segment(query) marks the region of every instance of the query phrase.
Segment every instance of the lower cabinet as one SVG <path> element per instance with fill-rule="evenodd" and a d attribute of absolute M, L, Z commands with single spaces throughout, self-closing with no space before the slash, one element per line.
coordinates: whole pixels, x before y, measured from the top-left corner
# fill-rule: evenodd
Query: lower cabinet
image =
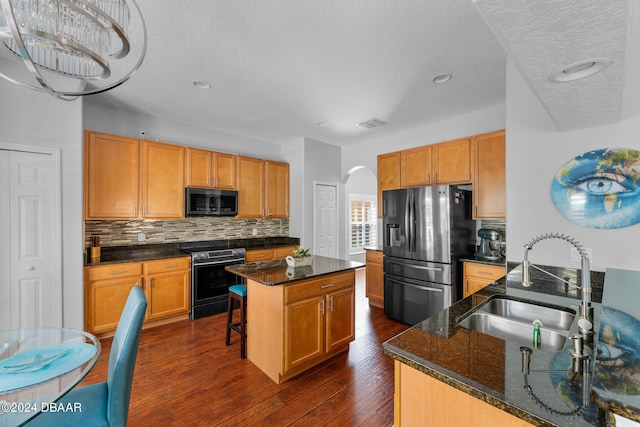
<path fill-rule="evenodd" d="M 351 271 L 333 274 L 316 279 L 297 281 L 289 285 L 267 286 L 248 279 L 247 338 L 247 350 L 248 358 L 274 381 L 280 383 L 349 348 L 349 343 L 355 339 L 355 271 Z"/>
<path fill-rule="evenodd" d="M 419 425 L 426 426 L 460 426 L 531 427 L 531 424 L 468 394 L 396 360 L 395 369 L 394 426 L 398 427 Z"/>
<path fill-rule="evenodd" d="M 113 335 L 132 286 L 140 285 L 143 289 L 148 302 L 147 312 L 145 316 L 145 326 L 186 318 L 190 309 L 190 257 L 179 257 L 145 262 L 125 263 L 85 267 L 85 330 L 101 337 Z"/>
<path fill-rule="evenodd" d="M 467 262 L 463 262 L 463 297 L 469 296 L 506 275 L 506 267 L 502 266 L 497 266 L 479 263 Z"/>
<path fill-rule="evenodd" d="M 293 251 L 299 248 L 299 246 L 286 246 L 273 248 L 246 250 L 246 261 L 247 263 L 264 261 L 278 259 L 284 259 L 287 255 L 292 255 L 292 251 Z"/>
<path fill-rule="evenodd" d="M 369 304 L 376 307 L 384 308 L 384 284 L 383 261 L 383 254 L 381 251 L 373 250 L 366 250 L 366 296 L 369 300 Z"/>

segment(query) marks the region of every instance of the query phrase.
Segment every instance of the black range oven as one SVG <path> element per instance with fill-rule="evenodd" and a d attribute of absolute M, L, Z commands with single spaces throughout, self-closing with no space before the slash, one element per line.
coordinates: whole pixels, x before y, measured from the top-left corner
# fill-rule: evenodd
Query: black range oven
<path fill-rule="evenodd" d="M 207 241 L 205 242 L 190 242 L 181 244 L 180 249 L 184 252 L 190 253 L 192 261 L 191 280 L 191 318 L 195 319 L 220 313 L 226 312 L 227 308 L 229 286 L 240 283 L 244 283 L 244 279 L 225 270 L 226 265 L 245 264 L 245 248 L 227 248 L 227 241 Z"/>

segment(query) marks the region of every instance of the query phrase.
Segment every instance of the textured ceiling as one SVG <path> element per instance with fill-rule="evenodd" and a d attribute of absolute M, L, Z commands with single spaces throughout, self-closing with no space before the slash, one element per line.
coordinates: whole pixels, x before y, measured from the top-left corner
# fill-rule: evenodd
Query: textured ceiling
<path fill-rule="evenodd" d="M 305 136 L 340 145 L 503 103 L 505 95 L 505 52 L 470 1 L 342 0 L 192 0 L 185 2 L 162 0 L 137 0 L 148 26 L 148 52 L 141 69 L 125 84 L 105 94 L 87 98 L 87 102 L 96 102 L 144 112 L 150 115 L 280 144 Z M 374 117 L 390 123 L 384 127 L 368 130 L 356 124 Z M 434 85 L 431 78 L 441 73 L 453 73 L 453 79 L 444 85 Z M 195 79 L 210 82 L 210 90 L 198 90 L 191 85 Z M 327 127 L 316 126 L 321 121 L 329 122 Z"/>
<path fill-rule="evenodd" d="M 624 94 L 627 44 L 631 28 L 632 0 L 519 1 L 509 0 L 474 0 L 475 5 L 502 43 L 523 77 L 537 96 L 560 131 L 566 131 L 615 123 L 621 119 Z M 578 80 L 567 82 L 553 82 L 549 77 L 572 64 L 592 58 L 606 58 L 612 63 L 601 72 Z"/>
<path fill-rule="evenodd" d="M 185 3 L 167 0 L 137 0 L 149 30 L 147 55 L 139 71 L 125 84 L 106 93 L 87 97 L 86 101 L 142 113 L 167 120 L 276 143 L 283 143 L 307 137 L 338 145 L 353 143 L 503 103 L 505 99 L 505 61 L 508 54 L 561 131 L 612 123 L 620 119 L 625 89 L 625 64 L 633 0 L 260 0 L 191 0 Z M 587 57 L 608 57 L 613 63 L 602 72 L 571 83 L 555 83 L 548 80 L 550 74 Z M 368 130 L 356 124 L 375 117 L 389 123 L 385 126 Z M 445 84 L 433 85 L 432 78 L 441 73 L 453 73 L 453 79 Z M 195 89 L 193 80 L 202 80 L 212 84 L 209 90 Z M 0 57 L 1 70 L 11 65 Z M 318 122 L 327 122 L 329 126 L 316 126 Z"/>

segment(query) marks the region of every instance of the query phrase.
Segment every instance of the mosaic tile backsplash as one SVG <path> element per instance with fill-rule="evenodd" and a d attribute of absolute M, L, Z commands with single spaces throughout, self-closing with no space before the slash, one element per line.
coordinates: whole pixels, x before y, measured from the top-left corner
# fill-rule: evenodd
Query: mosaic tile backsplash
<path fill-rule="evenodd" d="M 90 246 L 92 236 L 100 236 L 100 246 L 122 246 L 208 240 L 265 237 L 289 237 L 289 219 L 240 219 L 219 217 L 204 217 L 202 218 L 187 218 L 183 220 L 161 221 L 109 221 L 105 220 L 97 221 L 85 221 L 85 246 Z M 143 233 L 146 238 L 142 243 L 138 240 L 138 233 Z"/>

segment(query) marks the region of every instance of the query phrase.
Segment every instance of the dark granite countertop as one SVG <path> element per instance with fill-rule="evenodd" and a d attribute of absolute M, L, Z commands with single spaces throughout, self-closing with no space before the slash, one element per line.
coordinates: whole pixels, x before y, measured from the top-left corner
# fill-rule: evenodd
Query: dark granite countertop
<path fill-rule="evenodd" d="M 85 266 L 94 266 L 119 263 L 132 262 L 138 262 L 177 257 L 189 257 L 190 255 L 180 251 L 179 247 L 180 243 L 167 243 L 163 244 L 146 244 L 125 246 L 101 247 L 100 262 L 92 262 L 85 252 Z M 299 245 L 299 238 L 283 237 L 265 237 L 263 238 L 231 239 L 227 240 L 227 247 L 232 248 L 261 249 Z"/>
<path fill-rule="evenodd" d="M 533 348 L 531 359 L 531 372 L 527 377 L 534 399 L 525 387 L 522 363 L 521 343 L 507 341 L 461 327 L 455 319 L 472 309 L 474 298 L 470 296 L 428 319 L 414 326 L 383 344 L 385 354 L 449 385 L 518 417 L 534 425 L 543 426 L 575 426 L 606 425 L 604 414 L 591 398 L 590 376 L 570 377 L 568 370 L 572 362 L 569 351 L 572 347 L 572 341 L 567 339 L 562 350 L 557 352 Z M 560 281 L 552 290 L 546 279 L 532 272 L 533 285 L 525 290 L 518 283 L 521 279 L 521 267 L 517 264 L 510 263 L 508 276 L 476 293 L 481 295 L 504 294 L 517 298 L 574 308 L 577 313 L 581 295 L 579 291 L 567 292 Z M 599 332 L 603 273 L 592 273 L 592 285 L 594 289 L 594 330 Z M 579 274 L 569 269 L 559 269 L 553 272 L 561 277 L 568 275 L 579 278 Z M 588 405 L 580 410 L 578 414 L 568 415 L 581 406 L 584 392 Z M 569 335 L 577 333 L 577 315 Z M 589 358 L 591 366 L 586 372 L 593 373 L 593 361 Z M 583 377 L 588 386 L 583 388 Z"/>
<path fill-rule="evenodd" d="M 313 255 L 312 264 L 308 266 L 296 267 L 288 267 L 286 260 L 275 260 L 246 264 L 232 265 L 224 268 L 229 271 L 247 279 L 252 280 L 268 286 L 273 286 L 291 283 L 297 281 L 304 280 L 330 274 L 362 267 L 363 263 L 339 259 Z"/>
<path fill-rule="evenodd" d="M 466 257 L 460 258 L 460 261 L 465 262 L 469 262 L 498 266 L 506 266 L 506 260 L 505 258 L 501 258 L 496 260 L 489 260 L 474 256 L 468 256 Z"/>

